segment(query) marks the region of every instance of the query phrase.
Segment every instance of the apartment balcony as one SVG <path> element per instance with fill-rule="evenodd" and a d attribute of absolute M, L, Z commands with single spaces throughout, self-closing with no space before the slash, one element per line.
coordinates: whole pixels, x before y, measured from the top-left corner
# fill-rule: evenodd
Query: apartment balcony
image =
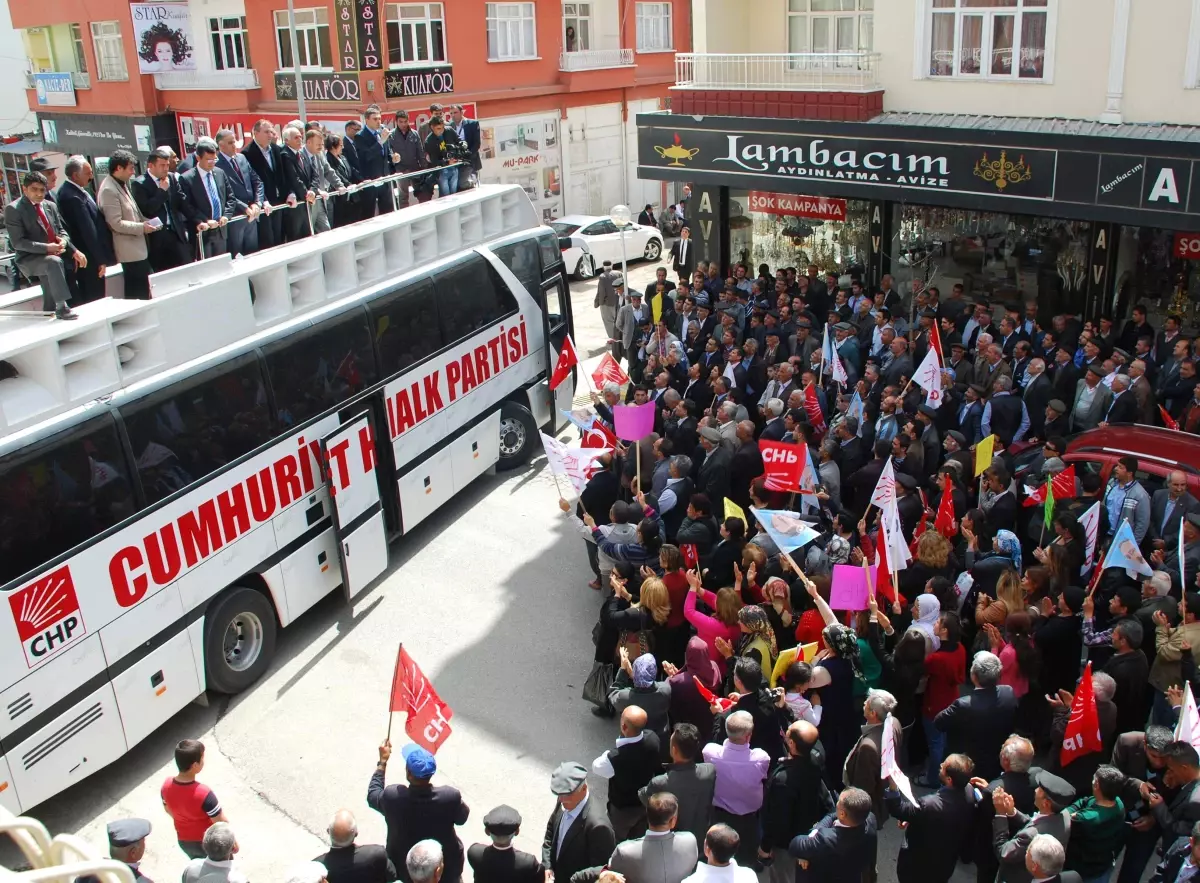
<path fill-rule="evenodd" d="M 781 118 L 860 121 L 881 113 L 883 90 L 879 80 L 880 52 L 838 52 L 830 53 L 730 54 L 676 53 L 676 83 L 672 90 L 672 112 L 693 115 L 748 116 Z"/>
<path fill-rule="evenodd" d="M 618 48 L 614 49 L 594 49 L 573 51 L 560 53 L 560 72 L 573 72 L 616 68 L 633 66 L 635 62 L 634 57 L 634 50 L 630 49 Z"/>
<path fill-rule="evenodd" d="M 597 89 L 632 87 L 635 83 L 636 68 L 634 50 L 622 48 L 590 49 L 560 53 L 559 69 L 561 82 L 569 92 L 579 92 Z"/>
<path fill-rule="evenodd" d="M 259 79 L 256 69 L 232 69 L 234 70 L 180 71 L 173 71 L 154 74 L 156 89 L 161 91 L 222 90 L 247 90 L 259 88 Z"/>

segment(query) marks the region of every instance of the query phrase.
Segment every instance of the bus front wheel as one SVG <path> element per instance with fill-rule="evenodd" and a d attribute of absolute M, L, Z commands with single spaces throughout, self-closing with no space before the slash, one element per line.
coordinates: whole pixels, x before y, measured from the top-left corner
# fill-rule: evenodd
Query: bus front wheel
<path fill-rule="evenodd" d="M 205 664 L 208 689 L 234 695 L 249 687 L 266 671 L 275 650 L 277 630 L 274 610 L 264 594 L 240 585 L 218 600 L 206 614 L 205 633 Z"/>
<path fill-rule="evenodd" d="M 514 469 L 528 461 L 532 454 L 538 431 L 532 415 L 528 409 L 514 402 L 506 402 L 502 405 L 500 416 L 498 470 L 502 471 Z"/>

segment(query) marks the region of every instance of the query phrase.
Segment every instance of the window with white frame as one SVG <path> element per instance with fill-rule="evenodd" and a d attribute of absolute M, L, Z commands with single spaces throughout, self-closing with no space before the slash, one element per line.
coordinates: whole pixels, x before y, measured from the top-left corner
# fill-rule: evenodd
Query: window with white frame
<path fill-rule="evenodd" d="M 128 80 L 128 74 L 119 22 L 115 21 L 90 22 L 90 26 L 97 63 L 97 76 L 99 80 Z"/>
<path fill-rule="evenodd" d="M 445 25 L 443 3 L 433 3 L 387 4 L 386 34 L 389 66 L 398 66 L 422 63 L 446 62 Z"/>
<path fill-rule="evenodd" d="M 209 26 L 215 70 L 243 70 L 249 68 L 248 45 L 244 17 L 209 17 Z"/>
<path fill-rule="evenodd" d="M 563 44 L 565 51 L 572 52 L 590 49 L 592 26 L 591 14 L 592 10 L 592 3 L 563 3 Z"/>
<path fill-rule="evenodd" d="M 504 3 L 488 2 L 486 6 L 488 57 L 489 61 L 500 61 L 537 58 L 536 37 L 535 2 Z"/>
<path fill-rule="evenodd" d="M 788 0 L 787 24 L 789 53 L 824 53 L 870 51 L 873 47 L 873 15 L 875 0 Z"/>
<path fill-rule="evenodd" d="M 69 25 L 69 29 L 75 66 L 72 70 L 79 73 L 88 73 L 87 58 L 82 30 L 79 24 L 73 23 Z"/>
<path fill-rule="evenodd" d="M 1048 39 L 1054 0 L 931 0 L 929 27 L 929 76 L 1025 80 L 1040 81 L 1047 76 L 1047 54 L 1051 47 Z"/>
<path fill-rule="evenodd" d="M 636 6 L 637 26 L 637 51 L 642 52 L 664 51 L 673 49 L 672 14 L 672 4 L 668 2 L 638 2 Z"/>
<path fill-rule="evenodd" d="M 326 7 L 294 9 L 297 50 L 301 70 L 332 68 L 328 11 Z M 293 64 L 288 11 L 284 9 L 274 11 L 277 48 L 280 70 L 293 69 Z"/>

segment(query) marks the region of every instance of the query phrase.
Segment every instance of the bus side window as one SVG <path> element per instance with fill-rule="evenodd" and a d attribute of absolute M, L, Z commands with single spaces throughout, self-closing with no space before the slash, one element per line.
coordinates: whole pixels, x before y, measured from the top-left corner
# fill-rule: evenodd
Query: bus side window
<path fill-rule="evenodd" d="M 368 303 L 380 358 L 382 377 L 389 378 L 439 351 L 444 344 L 438 319 L 438 304 L 433 285 L 429 279 L 423 278 Z"/>
<path fill-rule="evenodd" d="M 337 316 L 283 340 L 265 345 L 263 350 L 274 393 L 277 419 L 284 429 L 300 424 L 339 405 L 376 381 L 378 377 L 371 340 L 371 332 L 365 313 L 356 308 L 347 315 Z"/>
<path fill-rule="evenodd" d="M 147 502 L 152 504 L 199 480 L 273 439 L 275 432 L 260 367 L 255 355 L 238 358 L 214 371 L 206 372 L 154 393 L 121 409 Z"/>
<path fill-rule="evenodd" d="M 65 432 L 12 453 L 0 461 L 0 585 L 26 574 L 132 515 L 136 507 L 126 463 L 113 419 L 105 414 Z"/>
<path fill-rule="evenodd" d="M 515 274 L 532 298 L 540 304 L 542 295 L 541 281 L 542 273 L 538 245 L 534 240 L 526 239 L 510 244 L 494 248 L 494 254 Z"/>
<path fill-rule="evenodd" d="M 443 336 L 447 344 L 461 340 L 517 311 L 516 299 L 488 263 L 479 254 L 473 254 L 436 274 L 434 283 Z"/>
<path fill-rule="evenodd" d="M 537 241 L 541 256 L 543 271 L 543 275 L 549 276 L 554 270 L 561 270 L 565 272 L 559 238 L 551 229 L 537 233 Z"/>

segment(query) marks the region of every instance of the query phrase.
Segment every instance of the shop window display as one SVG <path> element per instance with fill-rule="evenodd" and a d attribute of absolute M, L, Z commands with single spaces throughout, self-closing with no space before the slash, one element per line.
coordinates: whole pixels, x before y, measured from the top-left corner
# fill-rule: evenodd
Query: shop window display
<path fill-rule="evenodd" d="M 869 227 L 869 203 L 864 200 L 828 200 L 834 204 L 832 214 L 844 215 L 844 221 L 785 213 L 789 208 L 766 211 L 751 210 L 751 192 L 730 191 L 730 254 L 733 262 L 743 262 L 750 268 L 765 263 L 772 267 L 803 267 L 815 263 L 823 272 L 833 269 L 842 273 L 862 271 L 868 260 L 870 244 Z M 793 197 L 801 202 L 810 198 Z M 811 201 L 822 202 L 818 197 Z"/>

